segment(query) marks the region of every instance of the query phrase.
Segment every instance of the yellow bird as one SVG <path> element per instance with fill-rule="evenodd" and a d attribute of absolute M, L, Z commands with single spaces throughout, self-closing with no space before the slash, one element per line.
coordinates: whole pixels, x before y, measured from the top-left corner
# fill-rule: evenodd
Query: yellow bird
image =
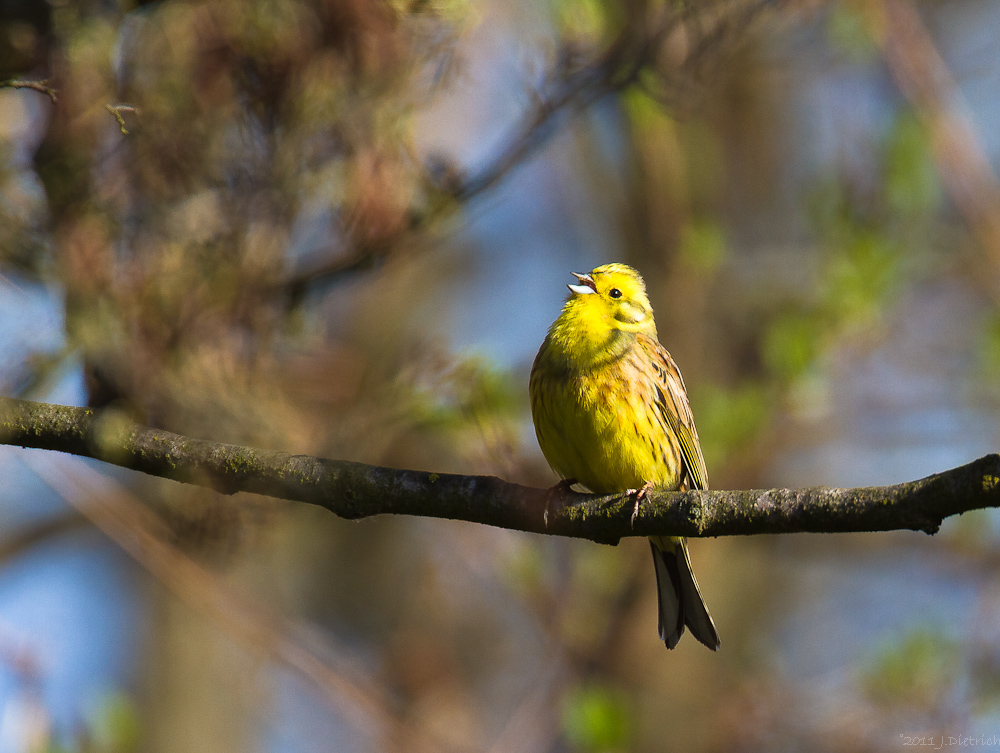
<path fill-rule="evenodd" d="M 629 266 L 617 263 L 598 267 L 589 274 L 575 274 L 580 284 L 567 286 L 572 292 L 534 359 L 530 380 L 531 408 L 537 439 L 549 466 L 567 483 L 579 483 L 594 493 L 607 494 L 628 492 L 638 494 L 637 501 L 650 489 L 679 490 L 708 488 L 707 473 L 683 379 L 669 352 L 658 342 L 653 313 L 641 276 Z M 673 649 L 687 626 L 699 641 L 714 651 L 721 646 L 718 633 L 701 595 L 683 538 L 650 537 L 657 582 L 660 639 Z"/>

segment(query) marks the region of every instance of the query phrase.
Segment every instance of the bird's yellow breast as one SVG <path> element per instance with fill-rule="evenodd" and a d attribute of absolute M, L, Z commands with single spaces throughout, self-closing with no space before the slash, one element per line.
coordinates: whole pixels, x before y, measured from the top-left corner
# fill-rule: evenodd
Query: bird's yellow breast
<path fill-rule="evenodd" d="M 676 488 L 681 482 L 682 466 L 679 450 L 656 408 L 655 390 L 640 346 L 635 342 L 619 357 L 590 369 L 566 368 L 558 350 L 558 344 L 547 341 L 539 352 L 533 368 L 530 388 L 533 418 L 540 447 L 549 465 L 563 478 L 573 478 L 596 493 L 611 493 L 640 488 L 648 481 L 661 488 Z"/>

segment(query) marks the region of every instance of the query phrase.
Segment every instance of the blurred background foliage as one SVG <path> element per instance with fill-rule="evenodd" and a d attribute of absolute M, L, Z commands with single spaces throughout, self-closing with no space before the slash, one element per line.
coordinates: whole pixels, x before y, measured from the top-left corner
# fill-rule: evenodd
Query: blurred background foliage
<path fill-rule="evenodd" d="M 662 340 L 683 367 L 715 487 L 880 484 L 924 476 L 997 449 L 1000 390 L 1000 248 L 989 219 L 996 202 L 1000 14 L 991 2 L 664 0 L 381 0 L 0 0 L 0 388 L 7 395 L 100 406 L 185 435 L 394 466 L 498 476 L 540 486 L 554 483 L 532 437 L 525 390 L 530 360 L 563 299 L 569 275 L 615 259 L 638 266 L 648 281 Z M 7 448 L 0 456 L 4 477 L 0 585 L 0 749 L 7 751 L 259 750 L 554 751 L 885 751 L 906 735 L 983 735 L 1000 731 L 1000 646 L 995 515 L 982 513 L 951 522 L 932 540 L 917 534 L 771 537 L 693 542 L 695 566 L 724 640 L 717 656 L 687 638 L 671 653 L 656 639 L 653 583 L 646 545 L 630 541 L 613 548 L 431 520 L 341 521 L 319 510 L 175 485 Z"/>

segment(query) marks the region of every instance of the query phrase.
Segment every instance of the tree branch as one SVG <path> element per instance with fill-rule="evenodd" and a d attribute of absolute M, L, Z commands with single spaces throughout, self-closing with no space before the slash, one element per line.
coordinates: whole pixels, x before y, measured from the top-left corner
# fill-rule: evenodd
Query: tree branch
<path fill-rule="evenodd" d="M 0 398 L 0 444 L 52 450 L 99 460 L 155 476 L 208 487 L 227 494 L 244 491 L 318 505 L 343 518 L 356 519 L 382 514 L 401 514 L 461 520 L 511 529 L 616 543 L 626 536 L 663 535 L 698 537 L 776 533 L 882 531 L 904 529 L 935 533 L 945 517 L 976 509 L 1000 506 L 1000 455 L 991 454 L 969 464 L 916 481 L 883 487 L 782 489 L 727 491 L 652 492 L 643 500 L 633 520 L 634 498 L 625 494 L 604 496 L 531 488 L 487 476 L 467 476 L 398 469 L 298 455 L 190 438 L 131 422 L 119 413 Z"/>
<path fill-rule="evenodd" d="M 607 47 L 586 57 L 572 44 L 567 44 L 558 52 L 556 62 L 531 95 L 531 104 L 500 143 L 497 151 L 471 175 L 438 156 L 429 160 L 421 177 L 427 190 L 438 197 L 429 209 L 412 217 L 411 222 L 375 244 L 348 238 L 348 249 L 333 258 L 306 269 L 296 270 L 273 287 L 288 291 L 292 300 L 300 300 L 307 288 L 371 266 L 387 257 L 415 232 L 494 188 L 518 167 L 525 164 L 559 132 L 561 127 L 608 95 L 620 92 L 640 80 L 640 75 L 654 65 L 671 33 L 690 23 L 690 53 L 667 75 L 661 70 L 655 74 L 663 80 L 655 97 L 661 106 L 678 110 L 697 93 L 700 78 L 710 63 L 722 58 L 727 36 L 739 37 L 767 10 L 778 4 L 771 0 L 747 0 L 743 2 L 711 4 L 687 2 L 664 6 L 658 19 L 641 17 L 628 24 Z"/>

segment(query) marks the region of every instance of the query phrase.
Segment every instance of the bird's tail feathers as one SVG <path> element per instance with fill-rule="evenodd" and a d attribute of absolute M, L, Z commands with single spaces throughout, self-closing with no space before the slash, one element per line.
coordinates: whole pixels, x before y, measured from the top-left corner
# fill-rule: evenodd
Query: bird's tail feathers
<path fill-rule="evenodd" d="M 705 604 L 693 572 L 686 544 L 684 539 L 664 537 L 650 537 L 651 546 L 655 568 L 657 584 L 659 623 L 659 635 L 669 649 L 675 648 L 687 625 L 696 639 L 713 651 L 717 650 L 721 644 L 714 622 Z"/>

